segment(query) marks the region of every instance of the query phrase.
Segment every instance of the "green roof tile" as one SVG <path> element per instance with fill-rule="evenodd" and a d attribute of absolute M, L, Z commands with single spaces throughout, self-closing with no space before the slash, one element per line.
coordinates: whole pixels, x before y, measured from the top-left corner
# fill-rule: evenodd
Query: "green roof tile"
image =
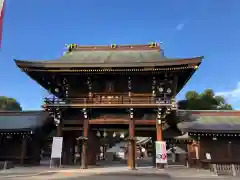
<path fill-rule="evenodd" d="M 146 62 L 150 62 L 165 61 L 168 59 L 163 56 L 162 57 L 160 52 L 156 50 L 150 50 L 138 51 L 134 50 L 136 51 L 74 51 L 66 54 L 58 59 L 56 60 L 65 63 L 81 63 L 85 64 L 96 63 L 129 63 Z M 49 62 L 53 62 L 55 61 L 51 61 Z"/>
<path fill-rule="evenodd" d="M 28 113 L 24 112 L 13 113 L 9 112 L 3 113 L 5 112 L 1 112 L 0 115 L 0 132 L 13 131 L 28 131 L 33 130 L 37 128 L 42 126 L 45 122 L 48 117 L 48 113 L 44 112 L 37 112 L 39 113 L 32 112 Z"/>
<path fill-rule="evenodd" d="M 180 129 L 185 132 L 213 132 L 211 131 L 220 132 L 230 132 L 228 133 L 235 132 L 240 132 L 240 116 L 219 116 L 213 115 L 215 116 L 191 116 L 195 118 L 195 120 L 182 122 L 177 125 L 179 129 Z"/>
<path fill-rule="evenodd" d="M 195 123 L 202 124 L 207 124 L 205 125 L 212 124 L 226 124 L 233 125 L 235 124 L 240 125 L 240 116 L 200 116 L 202 117 L 197 117 L 197 122 Z"/>

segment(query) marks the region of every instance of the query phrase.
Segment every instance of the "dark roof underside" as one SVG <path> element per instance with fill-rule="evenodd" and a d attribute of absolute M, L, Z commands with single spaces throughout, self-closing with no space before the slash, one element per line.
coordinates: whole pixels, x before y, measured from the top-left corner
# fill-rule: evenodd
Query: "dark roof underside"
<path fill-rule="evenodd" d="M 37 111 L 31 112 L 32 111 L 28 112 L 0 112 L 0 132 L 10 132 L 29 131 L 33 131 L 38 128 L 42 127 L 46 122 L 49 116 L 47 112 L 42 111 L 36 112 Z"/>
<path fill-rule="evenodd" d="M 215 132 L 222 133 L 220 132 L 227 133 L 239 133 L 240 131 L 240 116 L 218 116 L 214 115 L 216 116 L 195 116 L 195 120 L 191 122 L 191 121 L 179 123 L 178 126 L 178 128 L 185 132 Z"/>

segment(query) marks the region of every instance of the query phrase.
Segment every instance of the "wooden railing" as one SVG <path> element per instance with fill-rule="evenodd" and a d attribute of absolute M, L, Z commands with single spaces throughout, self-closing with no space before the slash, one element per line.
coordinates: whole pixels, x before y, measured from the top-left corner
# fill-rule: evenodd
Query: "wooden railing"
<path fill-rule="evenodd" d="M 59 105 L 76 104 L 81 104 L 90 105 L 88 104 L 97 105 L 122 105 L 134 104 L 141 105 L 139 104 L 154 105 L 162 105 L 160 104 L 167 105 L 172 105 L 172 104 L 171 100 L 165 99 L 161 99 L 157 97 L 137 97 L 119 96 L 98 96 L 100 97 L 86 98 L 67 98 L 61 99 L 45 98 L 45 104 L 53 106 L 54 105 Z"/>

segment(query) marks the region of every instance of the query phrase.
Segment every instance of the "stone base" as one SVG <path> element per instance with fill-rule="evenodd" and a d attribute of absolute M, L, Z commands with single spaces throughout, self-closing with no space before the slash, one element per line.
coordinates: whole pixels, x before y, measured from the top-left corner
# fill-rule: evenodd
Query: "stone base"
<path fill-rule="evenodd" d="M 156 163 L 156 169 L 164 169 L 165 168 L 165 164 L 160 163 Z"/>
<path fill-rule="evenodd" d="M 129 170 L 138 170 L 135 166 L 134 168 L 129 167 Z"/>

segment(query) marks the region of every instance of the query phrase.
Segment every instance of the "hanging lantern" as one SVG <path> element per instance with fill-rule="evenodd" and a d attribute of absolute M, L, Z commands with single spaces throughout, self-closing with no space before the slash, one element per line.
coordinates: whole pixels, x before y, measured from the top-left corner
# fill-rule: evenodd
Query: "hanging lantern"
<path fill-rule="evenodd" d="M 121 137 L 122 139 L 125 137 L 124 133 L 121 133 L 120 135 L 120 139 Z"/>
<path fill-rule="evenodd" d="M 131 78 L 132 77 L 128 77 L 128 88 L 129 92 L 128 95 L 131 96 L 132 85 Z"/>
<path fill-rule="evenodd" d="M 217 140 L 217 138 L 215 137 L 213 137 L 212 140 Z"/>
<path fill-rule="evenodd" d="M 7 139 L 11 139 L 13 137 L 11 135 L 7 135 L 6 138 Z"/>
<path fill-rule="evenodd" d="M 84 112 L 84 118 L 87 119 L 87 114 L 88 113 Z"/>
<path fill-rule="evenodd" d="M 167 93 L 171 94 L 170 93 L 172 92 L 170 88 L 168 88 L 167 91 Z"/>
<path fill-rule="evenodd" d="M 108 136 L 106 135 L 108 135 L 106 131 L 104 131 L 103 136 L 104 138 Z"/>
<path fill-rule="evenodd" d="M 129 114 L 131 119 L 133 118 L 133 108 L 130 108 L 130 109 L 129 113 L 131 114 Z"/>
<path fill-rule="evenodd" d="M 158 89 L 161 94 L 164 90 L 162 87 L 159 87 Z"/>
<path fill-rule="evenodd" d="M 55 88 L 55 92 L 59 92 L 59 89 L 57 88 Z"/>
<path fill-rule="evenodd" d="M 92 95 L 92 86 L 91 77 L 88 77 L 87 81 L 88 87 L 88 92 L 89 90 L 88 94 L 90 98 Z"/>
<path fill-rule="evenodd" d="M 156 82 L 155 77 L 153 77 L 152 82 L 152 96 L 155 96 L 156 95 L 155 90 L 156 86 Z"/>
<path fill-rule="evenodd" d="M 60 124 L 60 120 L 55 118 L 54 116 L 54 121 L 56 126 L 58 126 Z"/>
<path fill-rule="evenodd" d="M 101 134 L 98 130 L 96 134 L 98 138 L 99 136 L 100 138 Z"/>

